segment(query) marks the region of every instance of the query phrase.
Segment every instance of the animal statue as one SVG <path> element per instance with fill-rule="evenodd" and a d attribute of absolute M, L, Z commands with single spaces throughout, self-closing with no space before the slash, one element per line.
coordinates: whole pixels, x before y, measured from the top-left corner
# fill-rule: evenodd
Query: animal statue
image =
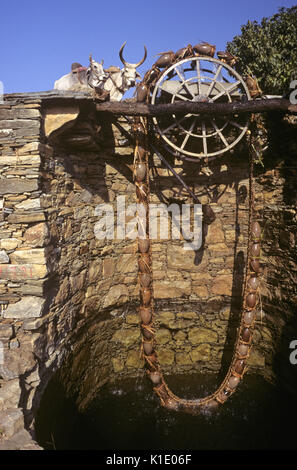
<path fill-rule="evenodd" d="M 103 59 L 100 63 L 93 61 L 91 53 L 89 58 L 90 62 L 90 66 L 87 68 L 78 63 L 73 63 L 71 67 L 71 72 L 68 74 L 63 76 L 59 79 L 55 81 L 54 85 L 54 89 L 61 90 L 82 91 L 86 91 L 90 92 L 91 88 L 99 89 L 102 87 L 103 83 L 108 77 L 103 68 Z"/>
<path fill-rule="evenodd" d="M 123 57 L 123 52 L 126 42 L 124 42 L 120 49 L 119 54 L 120 59 L 124 66 L 122 69 L 112 66 L 105 70 L 109 75 L 103 86 L 104 90 L 108 92 L 110 96 L 110 101 L 120 101 L 124 93 L 130 88 L 136 86 L 136 80 L 141 78 L 140 74 L 135 70 L 142 64 L 143 64 L 147 56 L 147 50 L 145 46 L 144 47 L 145 51 L 143 59 L 139 62 L 134 64 L 126 61 Z"/>

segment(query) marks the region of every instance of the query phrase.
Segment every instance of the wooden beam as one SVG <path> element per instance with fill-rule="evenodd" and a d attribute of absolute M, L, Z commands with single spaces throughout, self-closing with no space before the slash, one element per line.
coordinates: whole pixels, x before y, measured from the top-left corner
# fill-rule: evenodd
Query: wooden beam
<path fill-rule="evenodd" d="M 297 114 L 297 105 L 291 103 L 288 99 L 280 98 L 274 98 L 270 99 L 265 99 L 253 100 L 245 102 L 223 103 L 215 103 L 195 102 L 185 101 L 176 103 L 152 105 L 152 104 L 133 102 L 110 102 L 96 103 L 96 110 L 99 112 L 107 112 L 116 115 L 139 116 L 158 116 L 170 114 L 184 114 L 193 113 L 217 115 L 222 115 L 246 113 L 256 113 L 281 111 L 290 113 Z"/>

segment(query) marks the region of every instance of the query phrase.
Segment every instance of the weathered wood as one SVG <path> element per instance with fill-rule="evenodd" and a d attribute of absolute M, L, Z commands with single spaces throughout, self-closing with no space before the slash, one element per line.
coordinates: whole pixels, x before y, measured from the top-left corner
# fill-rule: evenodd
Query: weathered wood
<path fill-rule="evenodd" d="M 281 98 L 269 99 L 253 100 L 242 103 L 238 102 L 232 103 L 215 103 L 193 102 L 181 102 L 169 104 L 151 105 L 151 104 L 132 102 L 111 102 L 97 103 L 96 108 L 98 112 L 108 112 L 115 115 L 146 116 L 157 116 L 169 114 L 184 114 L 191 113 L 210 114 L 223 115 L 245 113 L 256 113 L 278 111 L 282 111 L 292 113 L 297 113 L 297 105 L 291 104 L 289 100 Z"/>
<path fill-rule="evenodd" d="M 224 115 L 238 113 L 256 113 L 278 111 L 282 111 L 297 114 L 297 105 L 284 98 L 271 98 L 269 99 L 259 99 L 253 100 L 243 103 L 238 102 L 232 103 L 223 103 L 183 102 L 169 104 L 155 105 L 136 102 L 130 99 L 119 102 L 97 102 L 96 107 L 97 111 L 109 113 L 115 115 L 138 116 L 136 115 L 151 116 L 156 116 L 176 113 L 177 114 L 196 113 Z M 50 102 L 51 104 L 56 101 L 61 104 L 70 101 L 93 102 L 95 101 L 91 93 L 55 90 L 50 90 L 43 92 L 17 93 L 4 95 L 4 103 L 0 107 L 4 109 L 22 103 L 42 103 Z"/>

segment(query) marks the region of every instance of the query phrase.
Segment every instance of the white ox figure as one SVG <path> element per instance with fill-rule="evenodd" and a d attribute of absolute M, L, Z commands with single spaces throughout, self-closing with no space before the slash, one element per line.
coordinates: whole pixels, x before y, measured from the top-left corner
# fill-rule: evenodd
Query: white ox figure
<path fill-rule="evenodd" d="M 119 54 L 120 60 L 124 64 L 124 68 L 120 69 L 117 67 L 111 67 L 104 71 L 109 73 L 109 77 L 104 83 L 103 87 L 105 91 L 109 92 L 110 97 L 110 101 L 120 101 L 124 93 L 130 88 L 136 86 L 136 78 L 141 79 L 140 74 L 136 70 L 145 60 L 147 56 L 147 50 L 144 45 L 145 53 L 143 59 L 139 62 L 135 64 L 126 62 L 123 56 L 123 51 L 126 41 L 120 48 Z"/>
<path fill-rule="evenodd" d="M 55 81 L 54 85 L 54 89 L 60 90 L 83 91 L 90 91 L 90 88 L 94 88 L 99 89 L 103 87 L 104 82 L 108 77 L 103 68 L 103 59 L 100 63 L 96 62 L 92 59 L 92 55 L 90 55 L 90 66 L 87 68 L 82 66 L 78 63 L 73 63 L 69 74 L 63 76 L 59 79 Z"/>

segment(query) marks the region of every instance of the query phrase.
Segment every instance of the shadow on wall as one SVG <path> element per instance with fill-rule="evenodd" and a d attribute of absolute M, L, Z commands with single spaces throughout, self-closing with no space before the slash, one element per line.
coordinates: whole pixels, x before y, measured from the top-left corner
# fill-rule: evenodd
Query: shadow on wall
<path fill-rule="evenodd" d="M 297 116 L 289 116 L 282 113 L 275 113 L 266 116 L 265 125 L 267 132 L 268 148 L 264 155 L 263 163 L 266 170 L 272 170 L 279 166 L 280 175 L 284 178 L 283 187 L 283 202 L 287 205 L 296 205 L 297 201 L 297 187 L 296 183 L 297 177 L 297 167 L 296 163 L 297 147 L 296 132 Z"/>
<path fill-rule="evenodd" d="M 237 331 L 240 321 L 240 317 L 243 298 L 242 298 L 245 274 L 246 265 L 243 252 L 237 250 L 238 244 L 238 240 L 240 233 L 240 227 L 238 217 L 239 204 L 243 204 L 245 202 L 247 195 L 247 191 L 246 186 L 242 185 L 240 188 L 238 183 L 235 183 L 236 202 L 235 213 L 235 232 L 234 255 L 233 276 L 231 300 L 229 321 L 227 330 L 220 371 L 219 372 L 219 377 L 222 382 L 225 377 L 233 356 L 234 347 Z"/>

